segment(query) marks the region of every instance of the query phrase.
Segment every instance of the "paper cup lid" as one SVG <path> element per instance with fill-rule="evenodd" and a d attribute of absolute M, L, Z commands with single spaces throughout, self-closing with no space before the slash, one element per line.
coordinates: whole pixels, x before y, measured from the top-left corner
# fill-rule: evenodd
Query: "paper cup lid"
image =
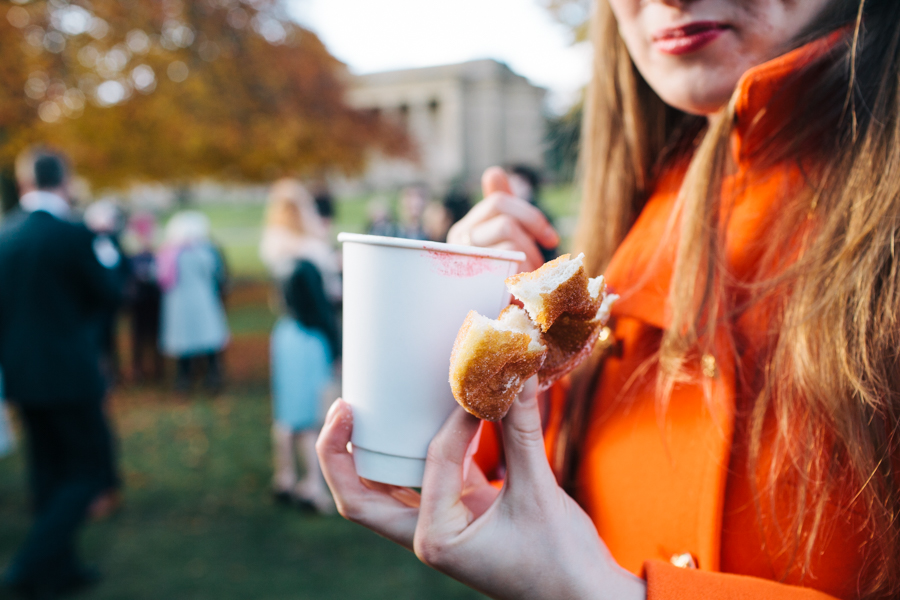
<path fill-rule="evenodd" d="M 340 232 L 337 237 L 338 241 L 344 243 L 348 242 L 413 249 L 426 250 L 455 254 L 490 258 L 521 263 L 525 262 L 526 256 L 523 252 L 443 243 L 427 241 Z"/>

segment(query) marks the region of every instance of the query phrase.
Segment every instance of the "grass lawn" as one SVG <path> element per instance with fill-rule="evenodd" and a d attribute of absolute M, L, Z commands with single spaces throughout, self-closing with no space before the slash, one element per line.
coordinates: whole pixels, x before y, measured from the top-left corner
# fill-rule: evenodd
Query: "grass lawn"
<path fill-rule="evenodd" d="M 268 495 L 271 474 L 269 445 L 270 403 L 266 386 L 268 331 L 274 318 L 264 302 L 268 294 L 264 285 L 238 287 L 228 303 L 234 341 L 225 355 L 231 388 L 219 397 L 199 395 L 180 400 L 161 388 L 124 386 L 112 396 L 111 408 L 121 441 L 121 469 L 125 485 L 125 508 L 109 521 L 88 525 L 82 537 L 83 556 L 102 570 L 105 580 L 94 590 L 79 597 L 89 600 L 371 599 L 398 600 L 476 599 L 482 596 L 421 564 L 413 554 L 342 518 L 312 516 L 275 506 Z M 0 460 L 0 567 L 5 566 L 25 536 L 29 522 L 22 451 Z"/>
<path fill-rule="evenodd" d="M 274 506 L 267 495 L 270 472 L 269 443 L 269 401 L 264 389 L 236 391 L 216 398 L 198 397 L 181 403 L 156 390 L 143 389 L 115 395 L 114 410 L 121 438 L 122 466 L 126 489 L 124 510 L 109 521 L 88 526 L 83 537 L 84 556 L 102 569 L 105 579 L 99 587 L 82 597 L 93 599 L 410 599 L 479 599 L 479 595 L 419 563 L 411 553 L 342 518 L 310 516 Z M 0 461 L 0 563 L 5 565 L 26 533 L 28 523 L 21 453 Z"/>

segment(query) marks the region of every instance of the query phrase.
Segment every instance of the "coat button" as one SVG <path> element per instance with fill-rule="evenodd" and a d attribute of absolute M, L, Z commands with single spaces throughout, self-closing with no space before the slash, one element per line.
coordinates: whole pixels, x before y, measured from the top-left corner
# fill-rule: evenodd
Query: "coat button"
<path fill-rule="evenodd" d="M 670 563 L 675 567 L 687 569 L 698 569 L 697 562 L 691 553 L 682 553 L 680 554 L 674 554 L 670 559 Z"/>
<path fill-rule="evenodd" d="M 701 363 L 701 370 L 704 376 L 712 379 L 716 377 L 718 372 L 717 369 L 716 359 L 713 355 L 709 353 L 702 354 Z"/>

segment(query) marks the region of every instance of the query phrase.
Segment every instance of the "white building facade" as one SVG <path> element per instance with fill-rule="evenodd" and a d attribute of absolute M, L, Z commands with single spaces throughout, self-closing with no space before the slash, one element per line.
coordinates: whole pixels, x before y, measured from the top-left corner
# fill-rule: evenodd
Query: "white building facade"
<path fill-rule="evenodd" d="M 360 179 L 346 183 L 358 189 L 369 191 L 385 191 L 412 184 L 424 184 L 440 195 L 455 185 L 476 191 L 483 169 L 493 165 L 525 164 L 538 169 L 543 169 L 545 122 L 544 101 L 546 90 L 533 85 L 502 63 L 492 60 L 479 60 L 459 64 L 379 73 L 355 77 L 348 95 L 349 104 L 361 109 L 376 111 L 401 123 L 407 130 L 416 148 L 418 160 L 398 160 L 377 155 L 371 156 L 367 171 Z"/>

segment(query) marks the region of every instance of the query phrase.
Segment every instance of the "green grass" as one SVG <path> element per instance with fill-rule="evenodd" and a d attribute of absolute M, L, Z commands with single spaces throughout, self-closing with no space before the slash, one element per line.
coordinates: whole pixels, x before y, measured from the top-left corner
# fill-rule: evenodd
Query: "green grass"
<path fill-rule="evenodd" d="M 310 516 L 274 506 L 270 501 L 269 400 L 264 388 L 250 388 L 216 398 L 198 397 L 180 404 L 160 392 L 146 389 L 116 395 L 114 403 L 121 440 L 122 471 L 125 483 L 125 509 L 111 520 L 88 526 L 81 539 L 84 557 L 101 568 L 106 578 L 98 588 L 82 597 L 86 599 L 333 599 L 473 599 L 481 596 L 419 563 L 411 553 L 342 518 Z M 0 460 L 0 564 L 6 564 L 28 528 L 22 453 Z"/>
<path fill-rule="evenodd" d="M 267 305 L 249 305 L 233 308 L 228 311 L 228 319 L 229 329 L 232 335 L 239 335 L 247 333 L 266 332 L 270 332 L 278 317 Z"/>

